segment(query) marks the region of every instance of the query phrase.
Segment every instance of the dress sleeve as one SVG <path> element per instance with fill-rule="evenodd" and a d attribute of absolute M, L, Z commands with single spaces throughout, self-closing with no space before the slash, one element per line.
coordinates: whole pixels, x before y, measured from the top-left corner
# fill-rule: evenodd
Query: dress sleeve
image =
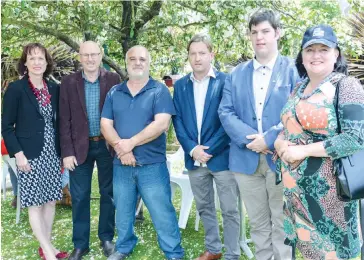
<path fill-rule="evenodd" d="M 341 127 L 341 133 L 331 137 L 324 141 L 323 144 L 326 151 L 330 158 L 335 159 L 353 154 L 358 151 L 364 149 L 364 90 L 360 83 L 356 78 L 351 77 L 347 77 L 341 80 L 338 99 L 338 114 Z"/>
<path fill-rule="evenodd" d="M 18 152 L 22 151 L 22 148 L 19 142 L 15 133 L 16 125 L 18 114 L 18 110 L 20 102 L 20 93 L 19 89 L 14 83 L 10 83 L 5 92 L 2 102 L 3 102 L 2 107 L 3 108 L 2 113 L 2 121 L 1 123 L 2 135 L 9 154 L 12 158 Z"/>

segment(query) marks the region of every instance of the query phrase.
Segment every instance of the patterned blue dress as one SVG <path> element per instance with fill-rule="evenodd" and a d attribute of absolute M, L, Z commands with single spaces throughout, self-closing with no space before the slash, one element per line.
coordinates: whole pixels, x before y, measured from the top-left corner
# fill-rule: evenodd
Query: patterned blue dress
<path fill-rule="evenodd" d="M 38 101 L 40 111 L 45 121 L 44 138 L 44 144 L 40 156 L 34 159 L 28 160 L 31 168 L 31 171 L 27 173 L 18 170 L 18 174 L 20 193 L 20 197 L 21 207 L 40 206 L 48 202 L 62 199 L 61 172 L 61 162 L 59 157 L 57 154 L 55 146 L 55 136 L 52 119 L 52 107 L 50 103 L 43 105 L 46 98 L 45 93 L 39 92 L 40 98 Z"/>

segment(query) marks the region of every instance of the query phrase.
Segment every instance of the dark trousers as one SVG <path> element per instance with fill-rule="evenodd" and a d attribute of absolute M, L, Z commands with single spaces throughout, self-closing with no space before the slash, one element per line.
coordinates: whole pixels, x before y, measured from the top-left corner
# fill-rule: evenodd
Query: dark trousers
<path fill-rule="evenodd" d="M 100 199 L 100 208 L 98 232 L 98 236 L 101 241 L 113 241 L 115 224 L 115 209 L 113 203 L 113 159 L 108 151 L 104 140 L 99 141 L 90 141 L 88 153 L 86 161 L 82 164 L 77 166 L 74 171 L 70 171 L 70 190 L 72 198 L 73 241 L 75 248 L 84 249 L 89 247 L 90 229 L 90 202 L 92 175 L 95 163 L 96 161 L 98 172 L 98 176 Z"/>

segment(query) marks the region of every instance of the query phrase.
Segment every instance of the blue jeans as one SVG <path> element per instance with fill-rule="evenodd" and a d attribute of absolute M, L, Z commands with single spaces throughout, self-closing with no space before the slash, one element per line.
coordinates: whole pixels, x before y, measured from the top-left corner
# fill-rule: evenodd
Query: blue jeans
<path fill-rule="evenodd" d="M 160 247 L 168 258 L 182 258 L 184 254 L 184 250 L 181 246 L 181 240 L 176 213 L 171 200 L 171 194 L 170 179 L 167 167 L 165 162 L 133 167 L 114 164 L 113 173 L 113 187 L 114 201 L 116 209 L 116 226 L 118 234 L 118 238 L 116 242 L 116 250 L 121 253 L 128 254 L 132 252 L 138 240 L 134 232 L 134 226 L 137 195 L 139 193 L 151 216 L 152 221 L 156 230 Z"/>

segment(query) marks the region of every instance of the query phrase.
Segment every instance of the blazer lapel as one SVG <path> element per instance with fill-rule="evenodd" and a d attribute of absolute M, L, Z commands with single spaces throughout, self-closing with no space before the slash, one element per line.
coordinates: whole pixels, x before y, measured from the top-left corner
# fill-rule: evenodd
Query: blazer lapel
<path fill-rule="evenodd" d="M 191 113 L 193 123 L 192 121 L 192 123 L 196 129 L 196 137 L 197 135 L 197 124 L 196 113 L 194 97 L 193 86 L 194 88 L 192 80 L 189 77 L 187 80 L 187 88 L 186 90 L 187 94 L 187 98 L 189 105 Z M 190 73 L 189 76 L 191 75 Z"/>
<path fill-rule="evenodd" d="M 99 104 L 100 114 L 103 108 L 103 102 L 101 101 L 104 101 L 106 97 L 107 91 L 106 80 L 105 73 L 105 69 L 102 69 L 101 67 L 100 72 L 99 82 L 100 94 L 100 99 Z"/>
<path fill-rule="evenodd" d="M 280 74 L 281 68 L 280 70 L 281 62 L 281 57 L 282 56 L 278 55 L 277 59 L 273 68 L 273 69 L 269 85 L 266 96 L 264 104 L 264 106 L 266 105 L 270 97 L 272 92 L 276 85 L 277 81 L 277 80 L 280 76 Z"/>
<path fill-rule="evenodd" d="M 53 117 L 55 121 L 56 119 L 56 118 L 57 112 L 56 114 L 57 106 L 58 106 L 57 101 L 58 101 L 56 96 L 55 93 L 55 87 L 48 81 L 46 81 L 46 83 L 48 87 L 49 94 L 51 95 L 51 102 Z"/>
<path fill-rule="evenodd" d="M 54 95 L 54 88 L 52 84 L 47 80 L 46 79 L 47 88 L 48 86 L 48 91 L 51 96 L 51 103 L 53 109 L 56 101 Z"/>
<path fill-rule="evenodd" d="M 30 88 L 28 81 L 28 76 L 24 76 L 22 80 L 23 82 L 24 89 L 27 95 L 30 100 L 30 101 L 35 107 L 38 112 L 39 114 L 40 112 L 39 104 L 38 102 L 35 95 L 34 94 Z"/>
<path fill-rule="evenodd" d="M 253 76 L 254 70 L 253 66 L 253 62 L 252 59 L 248 65 L 248 73 L 244 76 L 246 76 L 246 81 L 244 78 L 242 82 L 249 82 L 248 83 L 248 89 L 247 87 L 248 95 L 249 99 L 254 112 L 256 115 L 255 98 L 253 88 Z"/>
<path fill-rule="evenodd" d="M 79 74 L 77 80 L 77 86 L 76 86 L 80 103 L 81 103 L 83 111 L 84 111 L 86 118 L 87 118 L 86 102 L 85 97 L 85 88 L 84 79 L 82 77 L 82 72 L 79 72 Z"/>
<path fill-rule="evenodd" d="M 220 80 L 216 78 L 210 77 L 208 88 L 205 99 L 203 115 L 202 122 L 202 126 L 204 122 L 205 121 L 208 110 L 210 106 L 212 97 L 215 95 L 217 86 L 218 85 Z M 217 78 L 217 74 L 215 70 L 215 72 Z"/>

